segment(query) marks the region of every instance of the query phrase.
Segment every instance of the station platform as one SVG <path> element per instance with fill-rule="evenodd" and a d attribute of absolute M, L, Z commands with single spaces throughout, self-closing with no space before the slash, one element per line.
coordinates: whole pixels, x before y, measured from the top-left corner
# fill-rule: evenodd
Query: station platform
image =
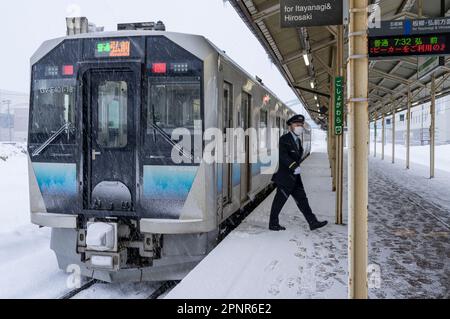
<path fill-rule="evenodd" d="M 404 161 L 398 158 L 393 165 L 390 156 L 383 161 L 380 157 L 374 158 L 372 154 L 369 158 L 369 265 L 378 267 L 379 275 L 379 283 L 374 287 L 369 287 L 369 298 L 375 299 L 396 298 L 424 298 L 428 299 L 441 298 L 450 299 L 450 173 L 442 170 L 436 170 L 436 178 L 429 179 L 429 168 L 416 162 L 411 162 L 411 169 L 406 170 Z"/>
<path fill-rule="evenodd" d="M 288 228 L 285 232 L 270 232 L 267 227 L 270 209 L 275 193 L 271 194 L 253 213 L 214 250 L 175 288 L 165 297 L 186 299 L 205 298 L 218 299 L 249 298 L 268 299 L 347 298 L 347 271 L 348 267 L 347 236 L 347 226 L 334 225 L 335 194 L 331 192 L 331 179 L 326 150 L 316 150 L 303 164 L 303 179 L 311 207 L 318 218 L 328 220 L 330 224 L 321 230 L 311 232 L 292 199 L 287 202 L 280 216 L 280 223 Z M 450 186 L 450 173 L 438 171 L 435 179 L 427 178 L 428 168 L 415 163 L 406 171 L 404 162 L 398 159 L 395 165 L 388 159 L 383 161 L 370 155 L 369 160 L 369 205 L 368 264 L 369 299 L 400 298 L 450 298 L 450 203 L 448 193 Z M 344 224 L 347 224 L 347 203 L 344 195 Z M 344 189 L 347 189 L 347 177 L 344 172 Z"/>
<path fill-rule="evenodd" d="M 320 220 L 329 220 L 329 225 L 311 233 L 304 218 L 291 197 L 280 214 L 280 224 L 286 227 L 287 231 L 273 232 L 268 230 L 268 222 L 275 191 L 260 204 L 244 222 L 228 236 L 189 274 L 168 294 L 165 298 L 186 299 L 206 298 L 211 299 L 256 298 L 260 299 L 277 298 L 287 299 L 310 298 L 347 298 L 347 226 L 335 226 L 335 195 L 331 190 L 331 176 L 327 153 L 319 149 L 310 156 L 302 165 L 302 179 L 313 211 Z"/>

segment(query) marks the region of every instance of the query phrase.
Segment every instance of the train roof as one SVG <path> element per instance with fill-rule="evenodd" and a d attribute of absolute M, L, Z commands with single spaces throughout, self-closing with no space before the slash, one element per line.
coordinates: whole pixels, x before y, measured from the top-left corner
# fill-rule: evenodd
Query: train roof
<path fill-rule="evenodd" d="M 250 74 L 206 37 L 200 35 L 163 31 L 137 30 L 125 30 L 121 31 L 113 31 L 93 32 L 61 37 L 48 40 L 43 43 L 32 56 L 30 60 L 31 66 L 36 63 L 52 50 L 66 40 L 83 39 L 108 38 L 147 36 L 164 36 L 187 50 L 202 60 L 204 60 L 211 54 L 216 53 L 225 59 L 240 71 L 248 76 L 257 85 L 265 89 L 286 108 L 293 113 L 296 113 L 285 104 L 268 88 L 257 80 L 254 76 Z"/>

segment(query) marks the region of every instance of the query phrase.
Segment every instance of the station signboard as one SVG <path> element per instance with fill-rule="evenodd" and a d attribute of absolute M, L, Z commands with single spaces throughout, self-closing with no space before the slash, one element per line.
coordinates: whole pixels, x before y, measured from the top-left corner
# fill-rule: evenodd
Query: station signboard
<path fill-rule="evenodd" d="M 302 27 L 338 25 L 343 24 L 343 9 L 344 5 L 342 0 L 280 0 L 281 28 Z"/>
<path fill-rule="evenodd" d="M 431 18 L 429 19 L 403 20 L 383 21 L 377 26 L 369 28 L 369 58 L 384 58 L 410 56 L 433 56 L 446 55 L 450 54 L 450 18 Z"/>
<path fill-rule="evenodd" d="M 371 28 L 369 28 L 369 37 L 401 36 L 418 35 L 435 34 L 450 33 L 450 17 L 445 18 L 437 18 L 421 19 L 409 20 L 411 19 L 404 20 L 400 20 L 382 21 L 378 27 L 375 25 Z"/>
<path fill-rule="evenodd" d="M 344 91 L 343 82 L 343 77 L 336 77 L 335 80 L 335 93 L 334 108 L 335 130 L 335 135 L 342 135 L 343 133 L 344 119 L 344 94 L 343 89 Z"/>

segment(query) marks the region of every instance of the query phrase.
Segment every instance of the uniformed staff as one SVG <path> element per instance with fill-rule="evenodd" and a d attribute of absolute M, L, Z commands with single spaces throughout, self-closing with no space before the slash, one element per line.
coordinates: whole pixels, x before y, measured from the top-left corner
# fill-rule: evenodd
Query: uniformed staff
<path fill-rule="evenodd" d="M 298 207 L 305 217 L 311 230 L 315 230 L 324 226 L 329 222 L 325 221 L 319 222 L 311 209 L 305 192 L 300 173 L 301 173 L 300 164 L 303 153 L 303 149 L 300 137 L 303 133 L 304 129 L 305 117 L 302 115 L 295 115 L 287 121 L 290 132 L 280 137 L 279 146 L 279 168 L 271 180 L 277 185 L 277 192 L 272 205 L 270 218 L 269 229 L 277 232 L 287 229 L 279 224 L 279 214 L 289 197 L 292 195 Z"/>

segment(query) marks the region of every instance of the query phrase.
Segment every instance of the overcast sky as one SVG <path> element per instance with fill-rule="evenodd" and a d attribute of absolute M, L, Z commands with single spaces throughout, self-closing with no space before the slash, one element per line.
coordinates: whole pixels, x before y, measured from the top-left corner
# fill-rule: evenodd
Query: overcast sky
<path fill-rule="evenodd" d="M 284 102 L 296 99 L 295 95 L 287 85 L 276 67 L 272 65 L 265 51 L 254 36 L 240 18 L 231 5 L 220 0 L 95 0 L 42 0 L 36 1 L 24 0 L 0 1 L 0 25 L 2 44 L 0 54 L 0 89 L 24 92 L 29 91 L 29 59 L 42 42 L 47 39 L 64 36 L 66 31 L 65 17 L 81 14 L 99 26 L 105 26 L 105 30 L 109 31 L 116 30 L 117 23 L 130 22 L 157 21 L 162 20 L 166 25 L 167 31 L 198 34 L 203 35 L 208 38 L 251 74 L 260 76 L 264 82 Z"/>

